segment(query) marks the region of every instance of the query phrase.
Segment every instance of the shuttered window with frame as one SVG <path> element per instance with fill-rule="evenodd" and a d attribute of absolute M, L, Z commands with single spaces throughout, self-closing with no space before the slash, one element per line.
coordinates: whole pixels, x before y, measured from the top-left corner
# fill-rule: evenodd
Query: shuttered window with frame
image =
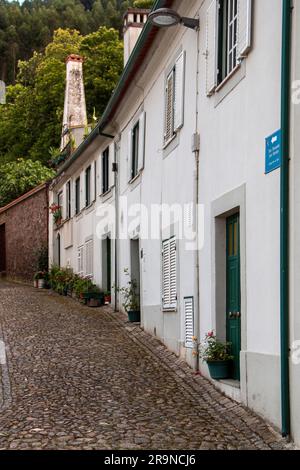
<path fill-rule="evenodd" d="M 166 145 L 174 136 L 174 96 L 175 74 L 175 67 L 171 72 L 167 78 L 166 85 L 165 111 L 165 131 L 164 140 Z"/>
<path fill-rule="evenodd" d="M 165 128 L 164 141 L 166 146 L 171 141 L 176 133 L 184 124 L 184 102 L 185 80 L 185 51 L 182 51 L 177 58 L 173 67 L 166 80 L 165 103 Z"/>
<path fill-rule="evenodd" d="M 251 48 L 252 16 L 253 0 L 213 0 L 207 11 L 206 20 L 206 90 L 208 96 L 212 95 L 215 90 L 239 64 L 241 60 L 247 56 Z"/>
<path fill-rule="evenodd" d="M 185 298 L 184 299 L 184 303 L 185 325 L 185 347 L 188 348 L 193 348 L 194 346 L 194 335 L 195 337 L 194 328 L 194 298 L 192 297 L 187 297 Z"/>
<path fill-rule="evenodd" d="M 163 309 L 172 309 L 176 308 L 177 304 L 177 265 L 176 242 L 176 238 L 172 236 L 172 238 L 163 242 L 162 253 L 162 287 L 163 305 Z"/>
<path fill-rule="evenodd" d="M 93 240 L 90 240 L 85 243 L 85 275 L 92 278 L 93 276 Z"/>
<path fill-rule="evenodd" d="M 81 246 L 79 247 L 78 248 L 78 253 L 77 258 L 78 262 L 77 269 L 79 275 L 83 275 L 84 273 L 84 248 L 85 247 Z"/>
<path fill-rule="evenodd" d="M 145 163 L 145 149 L 146 127 L 146 113 L 143 111 L 135 122 L 133 126 L 130 130 L 128 134 L 128 156 L 127 160 L 128 176 L 128 182 L 130 182 L 138 176 L 142 171 L 144 167 Z"/>

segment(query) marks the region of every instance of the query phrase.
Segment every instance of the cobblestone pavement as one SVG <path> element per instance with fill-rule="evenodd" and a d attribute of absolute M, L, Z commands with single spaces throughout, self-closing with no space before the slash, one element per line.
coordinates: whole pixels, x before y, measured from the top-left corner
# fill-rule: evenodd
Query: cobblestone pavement
<path fill-rule="evenodd" d="M 222 395 L 207 381 L 193 373 L 185 364 L 170 353 L 155 339 L 146 334 L 137 326 L 127 324 L 122 314 L 116 314 L 107 309 L 89 309 L 68 298 L 62 297 L 47 291 L 39 291 L 26 286 L 1 282 L 0 287 L 0 340 L 4 340 L 7 353 L 8 367 L 2 367 L 2 391 L 0 395 L 0 449 L 166 449 L 282 449 L 290 447 L 280 437 L 259 418 Z"/>

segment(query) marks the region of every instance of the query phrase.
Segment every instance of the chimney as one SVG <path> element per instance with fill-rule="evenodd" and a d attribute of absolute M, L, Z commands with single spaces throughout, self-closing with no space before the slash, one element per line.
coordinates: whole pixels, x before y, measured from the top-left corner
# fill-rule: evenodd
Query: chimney
<path fill-rule="evenodd" d="M 71 138 L 76 149 L 84 139 L 85 131 L 87 127 L 87 117 L 85 96 L 83 78 L 83 59 L 80 55 L 70 54 L 66 60 L 66 82 L 64 108 L 63 123 L 61 142 L 61 150 L 63 150 L 69 142 Z"/>
<path fill-rule="evenodd" d="M 129 58 L 135 46 L 141 32 L 144 26 L 147 21 L 150 10 L 148 9 L 129 8 L 124 15 L 124 26 L 123 30 L 124 36 L 124 66 L 126 65 Z"/>

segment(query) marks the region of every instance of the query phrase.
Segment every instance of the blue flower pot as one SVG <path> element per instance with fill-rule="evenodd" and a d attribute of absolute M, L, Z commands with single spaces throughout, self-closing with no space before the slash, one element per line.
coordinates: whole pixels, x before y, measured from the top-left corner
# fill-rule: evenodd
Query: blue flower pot
<path fill-rule="evenodd" d="M 128 313 L 128 318 L 129 322 L 134 323 L 139 323 L 140 321 L 140 311 L 130 311 L 126 312 Z"/>
<path fill-rule="evenodd" d="M 230 378 L 230 373 L 232 361 L 228 360 L 229 361 L 211 361 L 207 362 L 210 374 L 212 379 L 217 380 L 227 379 Z"/>

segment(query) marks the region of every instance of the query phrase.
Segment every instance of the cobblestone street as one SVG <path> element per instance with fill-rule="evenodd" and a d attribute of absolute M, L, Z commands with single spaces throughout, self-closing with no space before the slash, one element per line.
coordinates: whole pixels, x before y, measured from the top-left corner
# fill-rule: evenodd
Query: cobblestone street
<path fill-rule="evenodd" d="M 107 309 L 89 309 L 68 298 L 61 297 L 48 291 L 39 291 L 26 286 L 1 282 L 0 287 L 0 340 L 5 342 L 8 364 L 2 364 L 2 384 L 0 395 L 0 449 L 158 449 L 281 449 L 290 447 L 259 418 L 217 392 L 211 384 L 193 372 L 159 343 L 136 326 L 128 325 L 121 314 L 116 314 Z"/>

